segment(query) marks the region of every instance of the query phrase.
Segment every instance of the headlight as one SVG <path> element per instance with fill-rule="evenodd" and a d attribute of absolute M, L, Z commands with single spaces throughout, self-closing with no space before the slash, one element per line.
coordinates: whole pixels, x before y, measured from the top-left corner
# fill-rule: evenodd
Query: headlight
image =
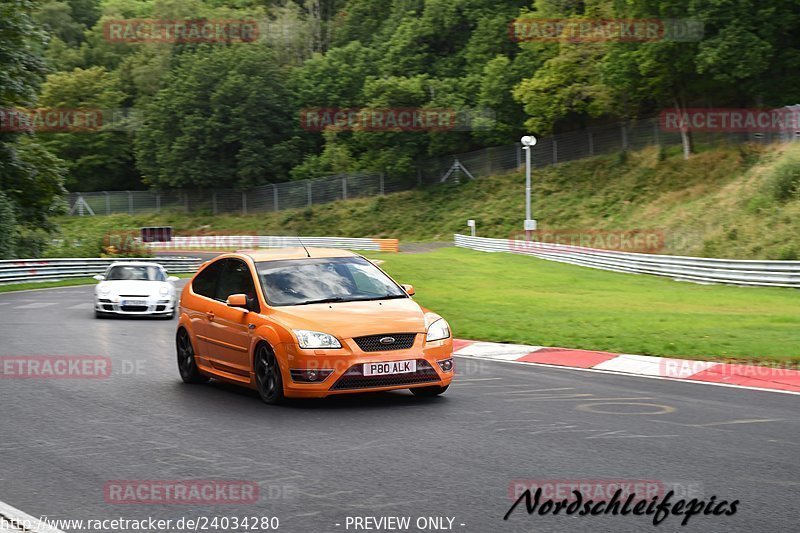
<path fill-rule="evenodd" d="M 439 318 L 430 325 L 427 332 L 426 341 L 434 341 L 444 339 L 450 337 L 450 332 L 449 327 L 447 323 L 443 318 Z"/>
<path fill-rule="evenodd" d="M 169 288 L 166 286 L 162 285 L 159 290 L 159 294 L 162 296 L 167 296 L 169 293 Z"/>
<path fill-rule="evenodd" d="M 315 331 L 303 330 L 293 330 L 298 340 L 299 347 L 303 349 L 334 349 L 341 348 L 341 344 L 339 342 L 334 336 L 324 333 Z"/>
<path fill-rule="evenodd" d="M 110 287 L 106 285 L 101 285 L 103 286 L 98 286 L 97 290 L 99 295 L 107 295 L 110 291 Z"/>

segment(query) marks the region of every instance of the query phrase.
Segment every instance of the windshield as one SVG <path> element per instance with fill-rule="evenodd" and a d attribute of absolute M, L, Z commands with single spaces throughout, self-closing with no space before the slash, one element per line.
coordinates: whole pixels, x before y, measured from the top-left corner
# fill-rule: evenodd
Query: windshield
<path fill-rule="evenodd" d="M 166 276 L 163 270 L 156 266 L 152 266 L 138 265 L 134 266 L 130 265 L 118 265 L 110 268 L 105 279 L 110 281 L 119 280 L 130 280 L 153 281 L 166 281 Z"/>
<path fill-rule="evenodd" d="M 285 260 L 260 262 L 256 264 L 260 280 L 268 303 L 273 306 L 300 305 L 314 303 L 373 300 L 408 297 L 404 291 L 379 269 L 362 257 L 343 257 L 312 259 Z"/>

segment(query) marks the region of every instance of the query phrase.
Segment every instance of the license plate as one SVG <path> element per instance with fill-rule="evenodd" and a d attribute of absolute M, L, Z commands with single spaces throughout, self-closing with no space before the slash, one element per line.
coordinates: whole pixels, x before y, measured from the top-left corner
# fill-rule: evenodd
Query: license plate
<path fill-rule="evenodd" d="M 392 374 L 411 373 L 416 371 L 416 360 L 408 360 L 404 361 L 363 363 L 363 376 L 387 375 Z"/>
<path fill-rule="evenodd" d="M 123 300 L 121 303 L 122 306 L 146 306 L 147 304 L 148 303 L 144 300 Z"/>

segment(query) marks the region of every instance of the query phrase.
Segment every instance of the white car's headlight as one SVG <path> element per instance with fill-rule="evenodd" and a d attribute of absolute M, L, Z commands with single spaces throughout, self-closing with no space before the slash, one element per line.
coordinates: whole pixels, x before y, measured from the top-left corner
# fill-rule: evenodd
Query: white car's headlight
<path fill-rule="evenodd" d="M 341 344 L 334 336 L 324 333 L 315 331 L 303 330 L 293 330 L 298 340 L 299 347 L 303 349 L 334 349 L 341 348 Z"/>
<path fill-rule="evenodd" d="M 442 318 L 437 319 L 428 328 L 427 332 L 426 341 L 433 341 L 445 339 L 450 337 L 450 331 L 447 322 Z"/>
<path fill-rule="evenodd" d="M 167 296 L 169 293 L 170 292 L 168 287 L 164 285 L 162 285 L 159 290 L 160 297 L 161 296 Z"/>
<path fill-rule="evenodd" d="M 110 287 L 107 285 L 99 285 L 97 289 L 98 294 L 103 296 L 108 295 L 110 291 Z"/>

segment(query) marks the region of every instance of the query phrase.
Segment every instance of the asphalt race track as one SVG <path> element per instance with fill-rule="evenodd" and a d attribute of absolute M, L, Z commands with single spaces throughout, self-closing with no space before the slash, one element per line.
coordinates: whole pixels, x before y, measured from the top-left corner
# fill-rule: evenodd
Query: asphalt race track
<path fill-rule="evenodd" d="M 0 500 L 31 515 L 75 519 L 224 516 L 277 516 L 281 532 L 345 532 L 348 516 L 451 517 L 454 531 L 489 533 L 499 531 L 640 531 L 654 528 L 651 516 L 528 516 L 521 504 L 506 522 L 502 518 L 513 502 L 509 489 L 516 480 L 652 480 L 702 491 L 701 497 L 741 501 L 734 516 L 694 516 L 684 528 L 679 517 L 667 517 L 657 531 L 796 531 L 800 474 L 800 398 L 793 395 L 458 358 L 459 374 L 454 385 L 442 398 L 419 399 L 406 392 L 299 402 L 280 407 L 265 406 L 255 393 L 217 383 L 195 386 L 181 384 L 175 362 L 174 335 L 176 320 L 94 319 L 91 303 L 92 286 L 0 294 L 0 356 L 90 355 L 111 357 L 113 373 L 105 379 L 0 379 L 2 406 L 0 450 Z M 103 489 L 110 480 L 192 480 L 244 480 L 259 483 L 259 503 L 231 505 L 108 504 Z"/>

